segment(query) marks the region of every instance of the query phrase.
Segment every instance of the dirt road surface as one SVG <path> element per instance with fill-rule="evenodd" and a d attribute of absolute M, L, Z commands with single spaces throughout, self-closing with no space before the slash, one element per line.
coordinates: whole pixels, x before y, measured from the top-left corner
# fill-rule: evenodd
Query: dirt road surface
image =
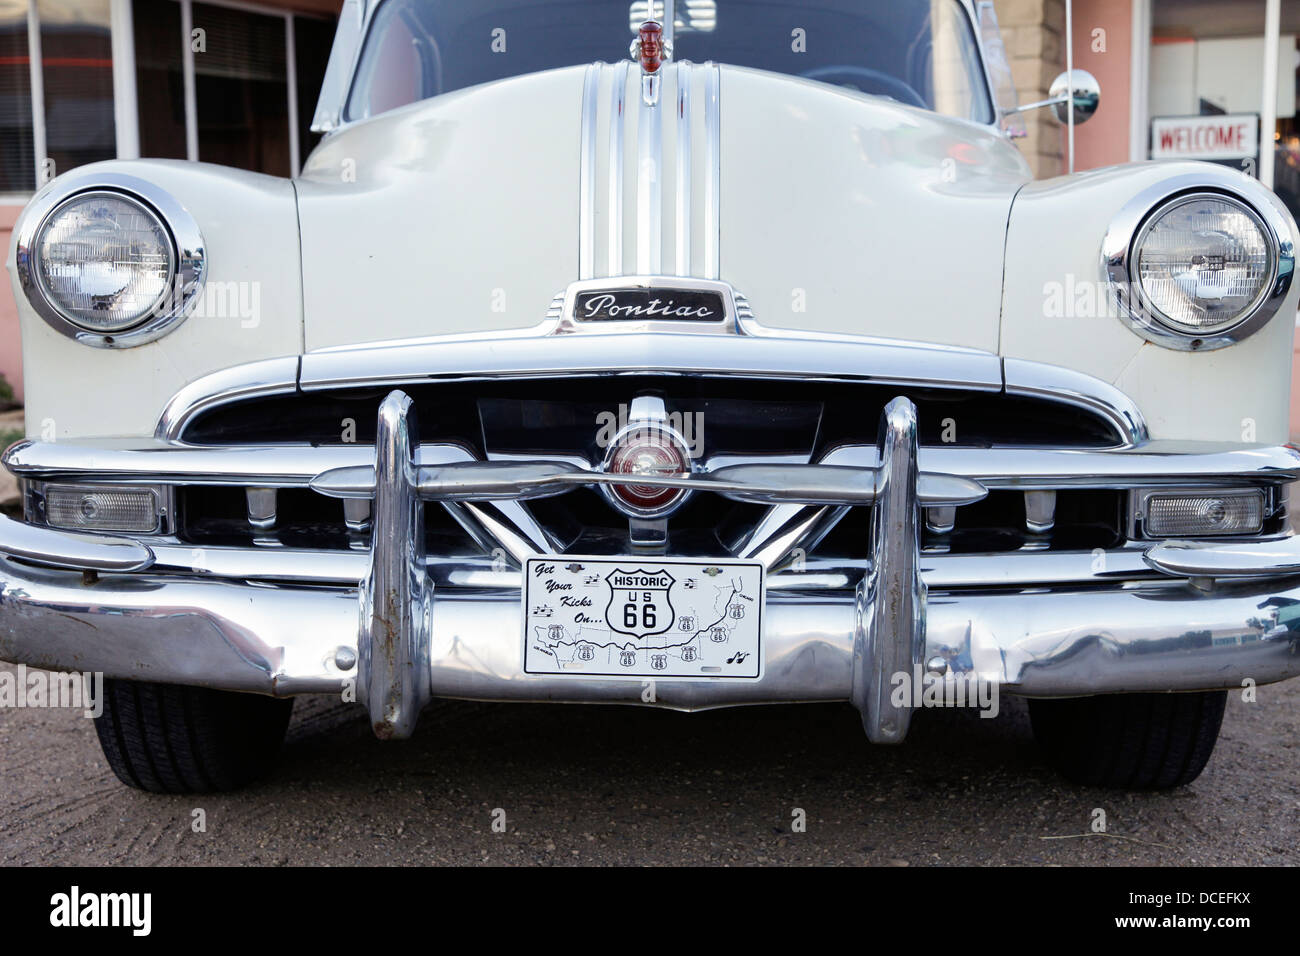
<path fill-rule="evenodd" d="M 426 712 L 414 739 L 399 744 L 375 741 L 359 708 L 321 697 L 299 700 L 278 769 L 269 779 L 239 794 L 177 797 L 147 795 L 119 785 L 101 758 L 91 721 L 70 710 L 0 709 L 0 864 L 715 864 L 906 864 L 1300 864 L 1300 681 L 1259 689 L 1255 704 L 1231 695 L 1222 738 L 1206 773 L 1190 787 L 1164 794 L 1133 794 L 1074 788 L 1041 764 L 1022 703 L 1007 699 L 997 720 L 968 711 L 922 711 L 903 747 L 871 748 L 848 705 L 748 708 L 687 715 L 637 708 L 437 703 Z M 1096 808 L 1106 814 L 1106 835 L 1090 833 Z M 802 833 L 792 828 L 801 810 L 807 825 Z M 195 833 L 198 809 L 207 829 Z"/>

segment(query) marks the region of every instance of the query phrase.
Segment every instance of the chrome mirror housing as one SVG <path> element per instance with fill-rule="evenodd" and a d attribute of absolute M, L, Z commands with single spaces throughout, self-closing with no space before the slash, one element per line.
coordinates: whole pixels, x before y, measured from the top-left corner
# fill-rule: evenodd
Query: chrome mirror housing
<path fill-rule="evenodd" d="M 1096 113 L 1100 100 L 1100 84 L 1090 72 L 1074 68 L 1072 84 L 1070 72 L 1063 72 L 1057 76 L 1049 89 L 1049 101 L 1058 120 L 1063 124 L 1068 122 L 1067 105 L 1072 99 L 1075 125 L 1084 123 Z"/>

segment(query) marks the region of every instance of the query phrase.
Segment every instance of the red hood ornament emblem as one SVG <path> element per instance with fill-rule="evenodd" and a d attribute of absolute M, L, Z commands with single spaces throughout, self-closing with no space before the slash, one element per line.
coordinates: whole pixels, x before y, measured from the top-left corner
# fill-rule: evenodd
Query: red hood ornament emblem
<path fill-rule="evenodd" d="M 644 102 L 649 106 L 657 106 L 662 64 L 672 56 L 672 46 L 670 40 L 665 39 L 663 26 L 656 20 L 646 20 L 638 29 L 636 38 L 632 42 L 630 48 L 631 58 L 639 62 L 641 67 L 642 95 Z"/>
<path fill-rule="evenodd" d="M 662 25 L 655 20 L 647 20 L 641 24 L 634 44 L 633 57 L 639 59 L 644 75 L 657 73 L 665 57 Z"/>

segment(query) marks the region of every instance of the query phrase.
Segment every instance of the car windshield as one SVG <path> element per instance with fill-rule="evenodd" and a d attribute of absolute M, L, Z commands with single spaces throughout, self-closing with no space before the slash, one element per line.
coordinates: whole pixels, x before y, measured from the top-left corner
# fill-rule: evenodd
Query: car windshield
<path fill-rule="evenodd" d="M 971 24 L 958 0 L 815 0 L 798 4 L 757 0 L 676 0 L 674 60 L 715 61 L 804 77 L 983 123 L 993 122 L 993 111 Z M 348 120 L 361 119 L 442 93 L 503 78 L 625 55 L 638 25 L 653 13 L 662 18 L 664 3 L 589 0 L 383 0 L 375 12 L 361 53 L 346 112 Z"/>

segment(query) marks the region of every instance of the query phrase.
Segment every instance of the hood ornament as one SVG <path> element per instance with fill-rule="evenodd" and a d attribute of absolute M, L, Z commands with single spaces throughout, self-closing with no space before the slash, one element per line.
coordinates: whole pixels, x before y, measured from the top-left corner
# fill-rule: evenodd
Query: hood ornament
<path fill-rule="evenodd" d="M 654 19 L 644 21 L 638 29 L 636 38 L 632 41 L 629 51 L 631 58 L 640 63 L 642 80 L 642 98 L 647 106 L 656 106 L 659 100 L 660 70 L 663 62 L 672 58 L 672 42 L 664 36 L 663 26 Z"/>

